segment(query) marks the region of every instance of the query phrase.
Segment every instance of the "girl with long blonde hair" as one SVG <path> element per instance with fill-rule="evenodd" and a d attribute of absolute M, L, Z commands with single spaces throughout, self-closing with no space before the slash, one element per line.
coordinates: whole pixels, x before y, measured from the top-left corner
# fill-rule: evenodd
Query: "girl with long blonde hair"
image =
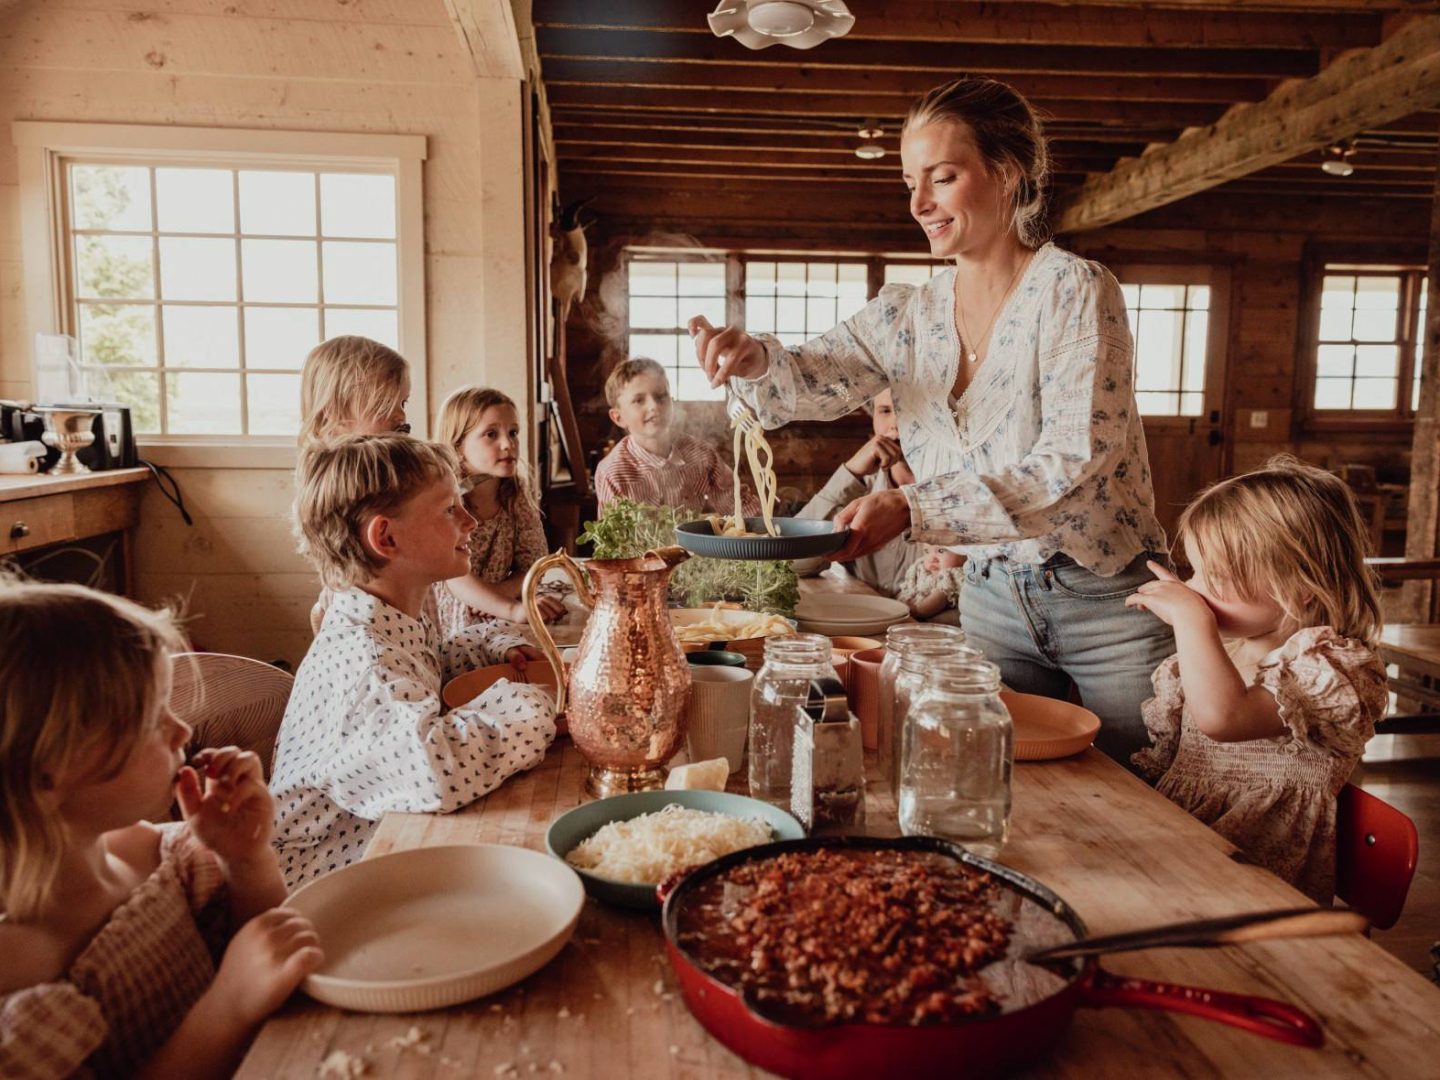
<path fill-rule="evenodd" d="M 470 573 L 436 587 L 441 623 L 449 635 L 485 617 L 527 622 L 520 591 L 527 570 L 545 554 L 546 547 L 539 506 L 528 479 L 521 452 L 518 411 L 512 399 L 497 389 L 469 385 L 453 391 L 442 404 L 437 419 L 437 440 L 453 447 L 461 463 L 466 506 L 478 523 L 470 538 Z M 563 603 L 551 595 L 539 597 L 540 613 L 549 620 L 564 613 Z"/>
<path fill-rule="evenodd" d="M 304 917 L 280 907 L 286 893 L 270 840 L 273 806 L 257 756 L 233 747 L 202 750 L 185 765 L 183 751 L 191 730 L 168 710 L 173 658 L 185 645 L 169 614 L 78 586 L 27 583 L 0 576 L 0 957 L 0 1076 L 64 1075 L 209 1077 L 229 1074 L 257 1027 L 323 959 L 314 929 Z M 177 800 L 186 821 L 157 825 Z"/>
<path fill-rule="evenodd" d="M 1388 705 L 1385 670 L 1376 652 L 1382 617 L 1374 578 L 1364 561 L 1367 534 L 1348 486 L 1330 473 L 1282 456 L 1256 471 L 1222 481 L 1202 493 L 1183 513 L 1178 532 L 1194 576 L 1183 582 L 1161 565 L 1150 565 L 1158 580 L 1141 586 L 1127 604 L 1157 616 L 1174 629 L 1177 651 L 1153 675 L 1154 696 L 1142 708 L 1152 745 L 1133 759 L 1166 796 L 1218 831 L 1247 854 L 1323 904 L 1333 900 L 1336 799 Z"/>
<path fill-rule="evenodd" d="M 364 337 L 350 335 L 331 338 L 312 349 L 304 361 L 301 376 L 301 428 L 298 441 L 302 448 L 312 443 L 357 434 L 409 433 L 405 410 L 410 391 L 409 367 L 403 356 L 387 346 Z"/>

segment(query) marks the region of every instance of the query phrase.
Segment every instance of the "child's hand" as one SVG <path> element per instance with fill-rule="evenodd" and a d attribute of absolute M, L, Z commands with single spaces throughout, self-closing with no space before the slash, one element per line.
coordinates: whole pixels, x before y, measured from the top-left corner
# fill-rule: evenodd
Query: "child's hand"
<path fill-rule="evenodd" d="M 544 622 L 553 622 L 563 617 L 566 610 L 563 601 L 553 595 L 543 594 L 536 597 L 536 607 Z M 509 617 L 510 621 L 522 623 L 528 623 L 529 617 L 523 600 L 516 600 L 511 605 Z"/>
<path fill-rule="evenodd" d="M 519 671 L 525 671 L 529 660 L 544 660 L 545 656 L 540 650 L 531 646 L 521 646 L 512 649 L 505 654 L 505 660 Z"/>
<path fill-rule="evenodd" d="M 1184 583 L 1169 570 L 1150 560 L 1146 565 L 1159 580 L 1143 584 L 1125 600 L 1126 606 L 1148 611 L 1173 628 L 1185 626 L 1215 630 L 1216 623 L 1214 614 L 1204 597 Z"/>
<path fill-rule="evenodd" d="M 309 919 L 292 909 L 280 907 L 271 909 L 247 921 L 232 939 L 224 954 L 211 989 L 219 995 L 218 1000 L 229 1005 L 238 1020 L 248 1026 L 257 1025 L 277 1009 L 309 973 L 317 969 L 324 959 L 318 935 Z"/>
<path fill-rule="evenodd" d="M 273 800 L 264 782 L 262 766 L 257 754 L 232 747 L 202 749 L 179 773 L 175 793 L 182 811 L 196 837 L 222 861 L 228 863 L 238 862 L 268 854 L 273 814 Z"/>

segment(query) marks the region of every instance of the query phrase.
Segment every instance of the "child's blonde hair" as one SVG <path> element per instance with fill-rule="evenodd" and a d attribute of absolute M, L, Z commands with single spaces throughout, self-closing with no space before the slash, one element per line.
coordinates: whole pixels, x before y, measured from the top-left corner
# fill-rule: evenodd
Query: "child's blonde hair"
<path fill-rule="evenodd" d="M 400 410 L 405 402 L 409 364 L 396 351 L 378 342 L 359 336 L 340 336 L 329 339 L 312 349 L 305 359 L 301 376 L 301 429 L 298 442 L 301 447 L 345 434 L 356 421 L 366 417 L 383 417 Z"/>
<path fill-rule="evenodd" d="M 1213 484 L 1185 509 L 1178 526 L 1177 543 L 1189 538 L 1210 572 L 1217 574 L 1246 601 L 1273 599 L 1287 617 L 1304 627 L 1326 625 L 1345 636 L 1376 644 L 1382 620 L 1375 578 L 1365 563 L 1367 533 L 1348 485 L 1332 474 L 1284 455 L 1271 459 L 1263 468 Z"/>
<path fill-rule="evenodd" d="M 437 419 L 437 440 L 449 445 L 456 453 L 462 472 L 468 470 L 461 451 L 464 438 L 480 421 L 486 410 L 495 407 L 508 407 L 516 412 L 518 420 L 518 409 L 510 397 L 497 389 L 475 386 L 469 386 L 457 389 L 447 396 L 440 408 Z M 501 478 L 498 494 L 499 503 L 508 509 L 518 500 L 524 510 L 539 514 L 539 506 L 530 482 L 527 468 L 522 458 L 517 460 L 516 477 Z"/>
<path fill-rule="evenodd" d="M 171 612 L 150 610 L 125 599 L 76 585 L 33 583 L 0 574 L 0 905 L 9 916 L 25 919 L 50 900 L 65 839 L 64 825 L 43 807 L 52 786 L 98 752 L 100 777 L 114 776 L 163 715 L 171 685 L 171 656 L 186 649 Z"/>
<path fill-rule="evenodd" d="M 458 463 L 450 447 L 398 434 L 349 436 L 333 442 L 313 444 L 301 450 L 293 517 L 300 552 L 313 563 L 327 588 L 339 590 L 370 581 L 386 563 L 363 542 L 363 531 L 368 520 L 376 515 L 393 515 L 429 483 L 458 477 Z"/>
<path fill-rule="evenodd" d="M 617 407 L 621 396 L 627 384 L 640 375 L 646 373 L 655 373 L 665 379 L 668 388 L 668 376 L 662 365 L 652 358 L 636 357 L 620 362 L 610 373 L 606 380 L 604 390 L 607 403 L 613 408 Z"/>

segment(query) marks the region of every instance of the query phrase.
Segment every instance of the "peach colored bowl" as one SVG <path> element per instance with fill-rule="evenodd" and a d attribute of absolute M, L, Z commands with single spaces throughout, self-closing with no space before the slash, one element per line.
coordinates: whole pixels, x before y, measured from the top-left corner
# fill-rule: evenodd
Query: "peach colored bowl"
<path fill-rule="evenodd" d="M 830 639 L 832 644 L 832 655 L 838 656 L 842 655 L 849 656 L 855 652 L 880 648 L 884 645 L 882 641 L 874 638 L 853 636 L 835 636 Z"/>
<path fill-rule="evenodd" d="M 542 660 L 530 660 L 523 672 L 507 663 L 497 664 L 467 672 L 451 680 L 442 690 L 442 699 L 447 708 L 454 708 L 467 703 L 502 679 L 544 687 L 553 693 L 556 683 L 554 672 L 549 662 Z"/>
<path fill-rule="evenodd" d="M 1101 726 L 1100 720 L 1092 711 L 1066 701 L 1003 690 L 1000 695 L 1011 715 L 1015 734 L 1015 760 L 1020 761 L 1047 760 L 1061 758 L 1080 753 L 1092 744 Z"/>
<path fill-rule="evenodd" d="M 851 653 L 848 659 L 849 672 L 848 693 L 851 709 L 860 720 L 863 746 L 868 749 L 877 748 L 879 708 L 879 671 L 885 655 L 885 649 L 880 647 L 861 650 Z"/>

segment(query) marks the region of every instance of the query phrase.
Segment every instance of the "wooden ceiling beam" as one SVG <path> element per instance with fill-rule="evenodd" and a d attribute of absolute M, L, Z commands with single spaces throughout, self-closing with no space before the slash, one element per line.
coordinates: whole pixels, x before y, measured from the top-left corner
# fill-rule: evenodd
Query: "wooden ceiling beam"
<path fill-rule="evenodd" d="M 1341 48 L 1364 47 L 1379 43 L 1381 15 L 1347 10 L 1325 14 L 1230 10 L 1217 12 L 1140 9 L 1119 18 L 1113 8 L 1092 5 L 1066 6 L 1010 0 L 1004 4 L 942 0 L 872 0 L 864 5 L 848 38 L 1005 44 L 1124 45 L 1142 47 Z M 538 0 L 535 11 L 536 25 L 586 30 L 607 28 L 709 34 L 702 12 L 670 0 Z"/>
<path fill-rule="evenodd" d="M 546 78 L 548 98 L 554 107 L 587 106 L 612 113 L 674 113 L 808 118 L 835 117 L 857 122 L 866 117 L 895 121 L 904 116 L 910 100 L 899 96 L 851 93 L 776 95 L 768 92 L 736 90 L 721 94 L 695 90 L 651 89 L 554 82 Z M 1214 122 L 1224 110 L 1222 106 L 1206 103 L 1044 99 L 1032 101 L 1049 123 L 1050 117 L 1065 121 L 1087 121 L 1119 127 L 1125 125 L 1184 128 Z"/>
<path fill-rule="evenodd" d="M 899 193 L 900 202 L 905 203 L 904 189 L 894 168 L 866 168 L 858 163 L 855 167 L 809 162 L 791 166 L 757 163 L 666 160 L 654 162 L 586 159 L 569 162 L 561 158 L 561 176 L 568 173 L 567 163 L 591 176 L 678 177 L 724 180 L 750 179 L 785 185 L 826 184 L 868 185 Z M 1056 177 L 1067 177 L 1075 184 L 1087 174 L 1056 172 Z M 795 192 L 804 192 L 804 187 L 794 187 Z"/>
<path fill-rule="evenodd" d="M 899 96 L 909 102 L 945 80 L 950 73 L 848 68 L 790 67 L 592 60 L 541 58 L 546 84 L 611 85 L 723 91 L 739 90 L 789 94 L 866 93 Z M 1087 100 L 1197 101 L 1224 104 L 1263 100 L 1274 86 L 1273 80 L 1242 78 L 1193 78 L 1148 76 L 1108 76 L 1024 73 L 1005 76 L 1007 82 L 1028 98 L 1071 98 Z"/>
<path fill-rule="evenodd" d="M 636 117 L 631 114 L 620 114 L 607 107 L 590 107 L 571 105 L 553 110 L 556 129 L 617 132 L 674 133 L 678 136 L 694 135 L 708 137 L 720 133 L 742 137 L 779 136 L 785 139 L 834 138 L 851 139 L 856 129 L 850 121 L 817 117 L 789 117 L 697 116 L 692 119 L 674 115 Z M 1052 121 L 1047 123 L 1047 134 L 1051 141 L 1081 141 L 1135 143 L 1168 142 L 1179 135 L 1179 129 L 1155 127 L 1117 130 L 1080 122 Z"/>
<path fill-rule="evenodd" d="M 762 154 L 779 151 L 797 154 L 852 156 L 859 139 L 857 133 L 842 131 L 820 135 L 804 135 L 761 133 L 725 133 L 691 127 L 663 129 L 642 125 L 600 127 L 557 124 L 554 130 L 555 142 L 563 155 L 577 149 L 599 152 L 607 148 L 641 148 L 649 150 L 726 149 L 736 153 Z M 1050 153 L 1071 158 L 1104 158 L 1112 162 L 1119 157 L 1139 154 L 1146 147 L 1144 142 L 1108 142 L 1051 138 Z"/>
<path fill-rule="evenodd" d="M 1056 231 L 1067 234 L 1097 228 L 1243 177 L 1359 132 L 1440 104 L 1440 16 L 1428 16 L 1408 22 L 1380 46 L 1341 57 L 1315 78 L 1284 85 L 1262 103 L 1238 107 L 1212 125 L 1190 133 L 1137 159 L 1121 162 L 1109 174 L 1090 180 L 1056 216 Z"/>
<path fill-rule="evenodd" d="M 1226 49 L 1095 46 L 1078 49 L 1068 45 L 1001 45 L 879 41 L 845 38 L 827 41 L 822 49 L 804 51 L 749 50 L 731 40 L 705 35 L 656 33 L 621 30 L 578 30 L 538 27 L 537 43 L 547 75 L 550 58 L 600 60 L 679 61 L 700 64 L 791 69 L 803 64 L 807 69 L 854 68 L 870 71 L 976 72 L 997 75 L 1062 72 L 1079 75 L 1183 75 L 1201 78 L 1236 76 L 1275 78 L 1312 76 L 1319 68 L 1318 54 L 1312 51 L 1244 48 Z"/>

